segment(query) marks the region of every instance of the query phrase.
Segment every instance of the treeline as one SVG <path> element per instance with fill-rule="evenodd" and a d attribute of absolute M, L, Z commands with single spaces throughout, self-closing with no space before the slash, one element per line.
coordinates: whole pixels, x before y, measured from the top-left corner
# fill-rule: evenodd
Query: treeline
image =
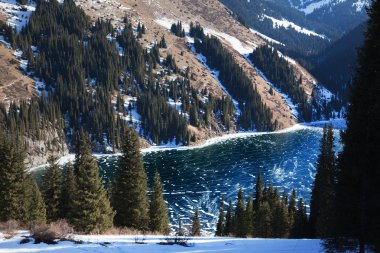
<path fill-rule="evenodd" d="M 271 186 L 267 187 L 262 185 L 262 177 L 259 175 L 255 188 L 255 199 L 249 195 L 245 201 L 243 190 L 239 190 L 236 203 L 236 208 L 233 210 L 233 203 L 229 199 L 227 211 L 224 196 L 222 196 L 220 206 L 219 216 L 215 236 L 222 236 L 255 237 L 270 238 L 305 238 L 309 236 L 309 229 L 308 218 L 306 212 L 306 207 L 301 197 L 297 203 L 295 190 L 292 190 L 289 200 L 285 190 L 281 198 L 278 189 Z"/>
<path fill-rule="evenodd" d="M 301 77 L 297 79 L 294 72 L 284 57 L 280 56 L 278 51 L 274 48 L 266 45 L 263 45 L 254 50 L 249 56 L 252 61 L 265 75 L 276 87 L 289 96 L 296 105 L 299 113 L 299 120 L 310 121 L 312 120 L 312 107 L 308 100 L 307 96 L 303 88 L 301 87 L 302 81 Z"/>
<path fill-rule="evenodd" d="M 23 160 L 24 154 L 18 147 L 2 130 L 0 134 L 0 192 L 0 221 L 16 220 L 29 227 L 39 226 L 65 218 L 78 232 L 91 233 L 102 233 L 113 226 L 131 228 L 146 231 L 154 231 L 166 234 L 169 233 L 168 209 L 163 198 L 163 189 L 159 175 L 157 171 L 154 180 L 150 200 L 147 195 L 147 179 L 143 165 L 142 157 L 140 153 L 138 136 L 133 129 L 126 130 L 124 134 L 123 153 L 119 161 L 116 177 L 109 192 L 103 187 L 96 159 L 92 155 L 91 142 L 87 133 L 80 129 L 75 135 L 74 147 L 75 151 L 75 162 L 66 166 L 63 173 L 54 159 L 50 159 L 50 165 L 45 171 L 42 177 L 40 189 L 30 175 L 25 172 Z"/>
<path fill-rule="evenodd" d="M 277 122 L 271 122 L 272 114 L 262 101 L 254 85 L 241 68 L 238 63 L 236 63 L 232 55 L 224 48 L 219 40 L 215 37 L 206 36 L 199 24 L 194 25 L 192 22 L 190 28 L 190 35 L 194 37 L 195 41 L 194 45 L 197 52 L 203 54 L 207 59 L 207 65 L 211 68 L 219 71 L 219 79 L 227 89 L 232 96 L 239 102 L 239 107 L 241 110 L 241 115 L 239 116 L 238 123 L 241 128 L 247 130 L 251 130 L 255 129 L 261 131 L 276 129 Z"/>

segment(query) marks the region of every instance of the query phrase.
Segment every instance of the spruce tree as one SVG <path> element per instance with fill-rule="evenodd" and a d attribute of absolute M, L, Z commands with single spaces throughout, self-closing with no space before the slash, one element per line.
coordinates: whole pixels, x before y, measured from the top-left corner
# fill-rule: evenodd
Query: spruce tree
<path fill-rule="evenodd" d="M 75 148 L 76 154 L 75 163 L 76 191 L 73 197 L 72 204 L 70 208 L 72 213 L 70 217 L 70 221 L 76 230 L 88 233 L 96 232 L 97 233 L 103 232 L 112 226 L 112 224 L 114 213 L 110 205 L 106 190 L 103 187 L 101 179 L 99 175 L 99 170 L 96 159 L 92 155 L 91 142 L 87 133 L 86 134 L 82 128 L 76 133 Z"/>
<path fill-rule="evenodd" d="M 257 211 L 262 201 L 263 196 L 262 189 L 262 178 L 261 174 L 258 174 L 257 181 L 255 187 L 255 197 L 253 205 L 255 210 L 256 211 Z"/>
<path fill-rule="evenodd" d="M 224 207 L 225 207 L 224 202 L 224 195 L 222 195 L 221 200 L 219 212 L 219 215 L 216 229 L 215 236 L 223 236 L 225 231 L 225 224 Z"/>
<path fill-rule="evenodd" d="M 234 233 L 233 210 L 232 202 L 233 201 L 229 200 L 228 209 L 227 209 L 225 225 L 225 229 L 224 233 L 227 237 L 228 236 Z"/>
<path fill-rule="evenodd" d="M 333 208 L 334 200 L 333 191 L 335 187 L 335 179 L 336 171 L 335 159 L 333 130 L 332 126 L 327 127 L 325 124 L 323 131 L 323 136 L 321 142 L 320 154 L 317 163 L 317 171 L 311 197 L 311 204 L 310 223 L 312 235 L 319 237 L 327 237 L 332 235 L 333 226 Z"/>
<path fill-rule="evenodd" d="M 295 216 L 297 211 L 296 205 L 297 205 L 296 197 L 296 193 L 294 189 L 293 188 L 291 195 L 288 206 L 289 221 L 290 235 L 292 238 L 294 232 L 293 232 L 295 220 Z"/>
<path fill-rule="evenodd" d="M 280 202 L 275 204 L 274 209 L 272 223 L 272 236 L 276 238 L 286 238 L 289 234 L 289 219 L 288 210 L 286 204 L 285 195 Z"/>
<path fill-rule="evenodd" d="M 199 213 L 198 209 L 196 209 L 194 214 L 191 231 L 192 231 L 192 236 L 200 236 L 201 234 L 201 229 Z"/>
<path fill-rule="evenodd" d="M 49 222 L 55 221 L 61 218 L 61 210 L 62 204 L 61 206 L 62 195 L 61 197 L 62 191 L 62 178 L 61 171 L 58 165 L 53 157 L 49 157 L 49 165 L 44 174 L 42 178 L 42 190 L 43 196 L 46 206 L 46 217 Z"/>
<path fill-rule="evenodd" d="M 242 189 L 240 189 L 238 193 L 235 215 L 235 232 L 236 236 L 241 237 L 245 237 L 246 235 L 246 227 L 247 223 L 246 222 L 245 209 L 245 205 L 243 193 Z"/>
<path fill-rule="evenodd" d="M 302 198 L 300 198 L 297 205 L 297 210 L 295 215 L 295 219 L 293 229 L 293 237 L 296 238 L 303 238 L 308 237 L 309 233 L 309 224 L 306 212 L 306 208 L 305 206 Z"/>
<path fill-rule="evenodd" d="M 150 204 L 149 212 L 150 216 L 150 230 L 162 233 L 166 235 L 170 232 L 168 214 L 168 210 L 167 206 L 163 197 L 163 187 L 161 181 L 160 175 L 157 170 L 154 177 L 152 193 Z"/>
<path fill-rule="evenodd" d="M 246 235 L 248 236 L 252 236 L 253 234 L 254 226 L 254 214 L 253 201 L 251 196 L 250 195 L 248 196 L 247 205 L 245 210 L 246 228 Z"/>
<path fill-rule="evenodd" d="M 267 201 L 263 201 L 263 202 L 259 207 L 256 214 L 255 225 L 255 236 L 257 237 L 261 237 L 265 238 L 272 237 L 272 218 L 271 209 L 269 204 Z"/>
<path fill-rule="evenodd" d="M 30 227 L 44 225 L 46 224 L 46 219 L 47 215 L 44 200 L 39 188 L 36 183 L 34 179 L 28 174 L 25 179 L 25 193 L 24 197 L 25 199 L 23 203 L 26 209 L 26 214 L 23 220 L 25 225 L 26 223 Z"/>
<path fill-rule="evenodd" d="M 73 204 L 72 202 L 76 193 L 76 181 L 73 164 L 69 163 L 65 165 L 65 169 L 64 170 L 65 174 L 62 187 L 61 202 L 60 210 L 61 212 L 60 216 L 65 219 L 69 220 L 72 215 L 72 211 Z"/>
<path fill-rule="evenodd" d="M 380 105 L 380 78 L 379 74 L 380 58 L 380 35 L 379 31 L 380 23 L 380 0 L 373 0 L 368 12 L 367 28 L 363 47 L 359 50 L 357 67 L 352 86 L 350 103 L 347 114 L 347 129 L 342 135 L 343 149 L 338 162 L 338 181 L 336 201 L 337 212 L 336 237 L 344 237 L 358 242 L 359 252 L 365 252 L 365 245 L 373 246 L 375 252 L 380 250 L 380 203 L 379 199 L 380 193 L 380 172 L 378 168 L 380 163 L 380 150 L 379 146 L 380 140 L 380 115 L 379 111 Z"/>
<path fill-rule="evenodd" d="M 116 212 L 114 223 L 116 226 L 133 228 L 141 230 L 147 230 L 148 228 L 149 217 L 148 210 L 149 205 L 147 195 L 147 177 L 144 169 L 142 156 L 139 149 L 139 139 L 134 129 L 127 129 L 124 134 L 124 141 L 122 145 L 122 155 L 119 159 L 115 180 L 112 190 L 112 204 Z"/>
<path fill-rule="evenodd" d="M 25 215 L 24 198 L 25 174 L 24 169 L 24 154 L 17 146 L 14 141 L 10 140 L 9 136 L 0 130 L 0 221 L 6 221 L 11 219 L 20 221 L 24 220 Z"/>

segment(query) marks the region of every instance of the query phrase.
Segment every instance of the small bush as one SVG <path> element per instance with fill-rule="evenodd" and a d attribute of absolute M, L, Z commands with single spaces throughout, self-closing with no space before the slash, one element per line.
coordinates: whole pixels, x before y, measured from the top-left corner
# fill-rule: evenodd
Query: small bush
<path fill-rule="evenodd" d="M 146 240 L 145 236 L 139 237 L 141 236 L 136 236 L 135 239 L 135 244 L 145 244 L 145 240 Z"/>
<path fill-rule="evenodd" d="M 23 238 L 20 242 L 20 244 L 26 244 L 32 241 L 32 239 L 30 238 Z"/>
<path fill-rule="evenodd" d="M 33 229 L 32 228 L 31 235 L 35 239 L 35 243 L 37 244 L 42 242 L 48 244 L 55 244 L 60 240 L 70 240 L 69 235 L 73 233 L 73 228 L 64 220 L 59 220 L 59 221 L 51 223 L 51 224 L 47 226 L 37 227 Z"/>
<path fill-rule="evenodd" d="M 19 228 L 19 223 L 15 220 L 8 220 L 10 221 L 0 223 L 0 231 L 3 231 L 4 233 L 4 238 L 6 239 L 10 239 L 14 237 L 17 233 L 17 229 Z"/>
<path fill-rule="evenodd" d="M 165 238 L 165 241 L 158 243 L 161 245 L 180 245 L 186 247 L 190 247 L 194 245 L 192 244 L 188 243 L 189 239 L 188 237 L 180 236 L 176 235 L 178 236 L 173 237 L 169 237 Z"/>

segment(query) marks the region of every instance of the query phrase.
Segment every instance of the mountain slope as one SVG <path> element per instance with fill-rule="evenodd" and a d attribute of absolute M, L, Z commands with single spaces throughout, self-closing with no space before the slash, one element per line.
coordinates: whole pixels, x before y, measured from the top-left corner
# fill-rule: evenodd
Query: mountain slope
<path fill-rule="evenodd" d="M 312 72 L 318 79 L 322 83 L 328 88 L 335 93 L 340 93 L 341 95 L 345 95 L 345 90 L 351 78 L 355 68 L 357 49 L 362 46 L 364 39 L 365 24 L 361 24 L 330 46 L 319 55 L 316 60 L 317 63 Z"/>

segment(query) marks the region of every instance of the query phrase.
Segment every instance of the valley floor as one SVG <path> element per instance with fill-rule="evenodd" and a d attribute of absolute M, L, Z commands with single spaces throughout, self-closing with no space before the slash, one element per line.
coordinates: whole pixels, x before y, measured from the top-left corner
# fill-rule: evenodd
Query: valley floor
<path fill-rule="evenodd" d="M 93 252 L 124 252 L 143 253 L 147 252 L 151 253 L 168 252 L 195 252 L 228 252 L 249 253 L 253 252 L 258 253 L 272 253 L 276 252 L 293 253 L 315 253 L 323 251 L 320 240 L 298 239 L 251 239 L 229 238 L 203 237 L 196 237 L 189 240 L 189 247 L 174 245 L 159 245 L 160 242 L 165 242 L 165 236 L 146 236 L 143 244 L 135 244 L 135 238 L 141 239 L 144 237 L 130 235 L 126 236 L 109 236 L 105 235 L 99 236 L 75 236 L 75 239 L 82 240 L 83 244 L 77 244 L 70 242 L 60 242 L 54 245 L 26 243 L 28 244 L 19 244 L 25 232 L 19 234 L 13 238 L 6 240 L 0 232 L 0 253 L 26 253 L 33 252 L 37 253 L 58 252 L 62 253 Z"/>

